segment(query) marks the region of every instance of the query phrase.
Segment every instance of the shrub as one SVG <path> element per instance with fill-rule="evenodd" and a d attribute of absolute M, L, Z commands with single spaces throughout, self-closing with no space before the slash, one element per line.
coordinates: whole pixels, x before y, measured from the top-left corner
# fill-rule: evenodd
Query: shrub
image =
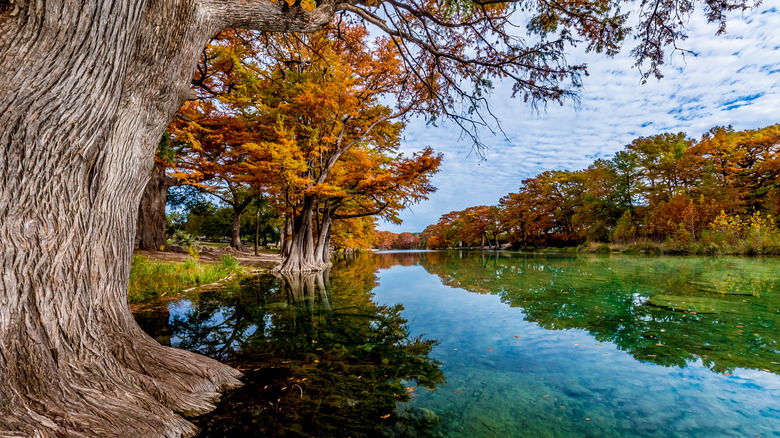
<path fill-rule="evenodd" d="M 626 211 L 617 222 L 611 233 L 611 238 L 613 242 L 620 243 L 627 243 L 628 240 L 634 238 L 637 234 L 637 229 L 634 223 L 634 219 L 630 211 Z"/>
<path fill-rule="evenodd" d="M 611 252 L 609 244 L 590 241 L 585 244 L 576 248 L 576 252 L 591 253 L 607 253 Z"/>
<path fill-rule="evenodd" d="M 232 272 L 236 272 L 239 267 L 239 263 L 237 259 L 232 255 L 227 255 L 220 258 L 220 264 L 224 270 Z"/>
<path fill-rule="evenodd" d="M 642 241 L 638 241 L 634 243 L 629 245 L 624 251 L 630 253 L 657 253 L 661 252 L 661 251 L 658 245 L 654 243 L 649 241 L 644 240 Z"/>

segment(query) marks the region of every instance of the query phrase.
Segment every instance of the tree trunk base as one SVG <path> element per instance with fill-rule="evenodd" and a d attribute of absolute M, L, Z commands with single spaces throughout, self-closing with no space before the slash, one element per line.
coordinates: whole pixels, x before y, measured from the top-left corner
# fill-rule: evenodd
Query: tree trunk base
<path fill-rule="evenodd" d="M 101 345 L 113 345 L 110 352 L 92 351 L 85 355 L 58 362 L 44 349 L 35 349 L 29 357 L 39 356 L 34 366 L 37 376 L 46 376 L 45 380 L 29 374 L 30 364 L 20 364 L 7 371 L 20 373 L 17 379 L 0 382 L 0 437 L 27 437 L 189 437 L 197 433 L 198 429 L 180 415 L 197 415 L 213 410 L 221 391 L 240 386 L 240 372 L 215 360 L 190 352 L 160 345 L 138 329 L 140 336 L 105 337 Z"/>
<path fill-rule="evenodd" d="M 270 272 L 279 273 L 308 272 L 316 272 L 323 271 L 332 267 L 332 262 L 317 262 L 301 260 L 294 257 L 289 257 L 279 265 L 273 268 Z"/>

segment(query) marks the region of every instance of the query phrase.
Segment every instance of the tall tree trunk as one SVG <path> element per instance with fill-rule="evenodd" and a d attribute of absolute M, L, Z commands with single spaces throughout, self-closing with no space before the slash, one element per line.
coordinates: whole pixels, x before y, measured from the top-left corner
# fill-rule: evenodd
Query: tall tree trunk
<path fill-rule="evenodd" d="M 137 247 L 144 250 L 161 251 L 167 242 L 165 234 L 167 222 L 165 211 L 168 189 L 175 184 L 173 179 L 165 176 L 165 170 L 155 165 L 142 195 L 138 212 L 138 217 L 136 227 L 135 242 Z"/>
<path fill-rule="evenodd" d="M 282 258 L 286 257 L 286 253 L 287 249 L 286 250 L 288 239 L 287 241 L 286 235 L 287 225 L 289 216 L 286 213 L 284 217 L 284 222 L 279 230 L 279 236 L 278 241 L 279 253 Z"/>
<path fill-rule="evenodd" d="M 331 226 L 332 220 L 330 208 L 328 202 L 326 202 L 323 214 L 314 255 L 315 261 L 323 268 L 327 266 L 332 266 L 332 262 L 330 261 L 329 238 L 331 230 Z"/>
<path fill-rule="evenodd" d="M 294 230 L 294 215 L 286 214 L 285 217 L 285 221 L 283 227 L 280 231 L 280 254 L 283 259 L 285 259 L 289 256 L 290 252 L 290 245 L 292 237 Z"/>
<path fill-rule="evenodd" d="M 233 216 L 231 226 L 231 247 L 239 251 L 245 251 L 245 248 L 241 240 L 240 231 L 241 216 L 243 212 L 243 208 L 233 207 Z"/>
<path fill-rule="evenodd" d="M 332 221 L 329 225 L 328 231 L 326 235 L 325 236 L 325 241 L 324 246 L 326 253 L 327 251 L 327 256 L 326 260 L 328 268 L 332 266 L 331 255 L 330 250 L 331 246 L 332 228 Z"/>
<path fill-rule="evenodd" d="M 210 31 L 198 36 L 173 24 L 182 14 L 196 20 L 193 5 L 109 0 L 98 2 L 46 2 L 45 20 L 24 10 L 15 18 L 0 15 L 1 63 L 0 130 L 0 240 L 15 244 L 2 246 L 0 296 L 5 309 L 0 319 L 0 435 L 12 430 L 26 435 L 109 436 L 176 436 L 193 434 L 194 427 L 173 412 L 197 413 L 210 410 L 219 389 L 237 385 L 238 372 L 211 359 L 160 345 L 144 333 L 135 322 L 127 304 L 127 284 L 140 196 L 148 179 L 158 138 L 188 92 L 188 77 Z"/>
<path fill-rule="evenodd" d="M 269 2 L 170 0 L 124 0 L 40 1 L 0 1 L 0 225 L 0 379 L 0 436 L 59 436 L 174 437 L 193 434 L 197 429 L 176 413 L 195 414 L 211 410 L 220 390 L 238 385 L 238 371 L 200 355 L 160 345 L 142 331 L 133 318 L 127 303 L 127 288 L 139 201 L 149 176 L 157 143 L 169 121 L 189 94 L 189 82 L 199 55 L 209 37 L 224 27 L 249 25 L 266 30 L 307 30 L 296 19 L 309 13 L 295 9 L 287 17 L 285 9 Z"/>

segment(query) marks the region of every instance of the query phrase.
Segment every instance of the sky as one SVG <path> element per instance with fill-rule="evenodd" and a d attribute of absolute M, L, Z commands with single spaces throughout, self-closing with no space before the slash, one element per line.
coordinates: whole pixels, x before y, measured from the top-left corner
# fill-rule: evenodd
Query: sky
<path fill-rule="evenodd" d="M 489 147 L 482 157 L 473 152 L 469 139 L 461 139 L 457 128 L 447 124 L 429 128 L 422 120 L 412 120 L 406 128 L 401 150 L 407 154 L 429 146 L 444 154 L 442 169 L 431 181 L 439 190 L 422 203 L 412 206 L 401 214 L 402 226 L 379 222 L 378 229 L 396 232 L 419 232 L 446 213 L 478 205 L 496 205 L 502 196 L 518 190 L 522 180 L 552 169 L 576 170 L 585 168 L 597 158 L 610 158 L 635 138 L 669 132 L 683 132 L 696 139 L 713 127 L 731 125 L 738 130 L 759 128 L 780 122 L 780 0 L 765 0 L 760 7 L 744 14 L 733 14 L 727 25 L 726 34 L 716 36 L 717 25 L 707 24 L 702 14 L 695 13 L 689 25 L 689 38 L 679 45 L 696 55 L 673 53 L 662 70 L 664 78 L 641 84 L 641 77 L 628 53 L 631 47 L 629 39 L 625 50 L 613 58 L 574 49 L 569 51 L 568 61 L 572 64 L 584 63 L 588 65 L 589 76 L 584 78 L 578 107 L 569 101 L 563 106 L 554 103 L 538 113 L 520 99 L 511 99 L 510 83 L 498 83 L 490 99 L 494 112 L 501 121 L 505 135 L 482 134 L 482 141 Z"/>

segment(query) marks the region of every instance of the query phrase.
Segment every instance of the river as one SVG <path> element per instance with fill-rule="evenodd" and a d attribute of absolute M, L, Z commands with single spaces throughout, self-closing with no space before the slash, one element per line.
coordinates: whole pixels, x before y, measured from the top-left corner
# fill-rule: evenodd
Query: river
<path fill-rule="evenodd" d="M 535 255 L 511 253 L 446 251 L 442 252 L 387 252 L 337 260 L 331 271 L 278 278 L 268 275 L 244 279 L 241 284 L 192 295 L 137 314 L 141 326 L 163 343 L 200 352 L 231 364 L 245 372 L 245 386 L 226 395 L 214 412 L 192 420 L 203 430 L 201 436 L 264 436 L 633 437 L 780 437 L 780 260 L 774 258 L 599 255 Z"/>

